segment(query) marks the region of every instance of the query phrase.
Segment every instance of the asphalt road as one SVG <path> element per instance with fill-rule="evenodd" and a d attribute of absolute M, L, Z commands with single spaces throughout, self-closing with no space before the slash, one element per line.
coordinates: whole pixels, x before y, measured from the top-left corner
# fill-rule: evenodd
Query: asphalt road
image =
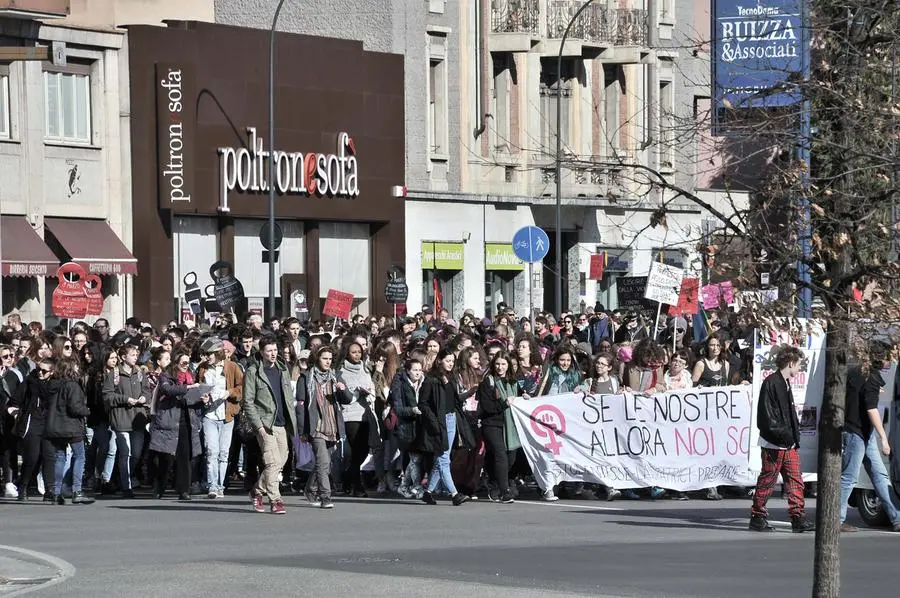
<path fill-rule="evenodd" d="M 287 496 L 288 515 L 254 514 L 243 495 L 231 495 L 218 502 L 200 498 L 188 503 L 140 497 L 136 500 L 104 499 L 91 506 L 61 506 L 33 503 L 0 502 L 0 544 L 36 551 L 73 565 L 75 574 L 53 586 L 32 589 L 29 596 L 142 596 L 293 596 L 307 594 L 371 596 L 456 596 L 483 593 L 492 596 L 588 595 L 592 596 L 750 598 L 772 594 L 781 598 L 810 596 L 813 535 L 790 533 L 784 502 L 774 499 L 770 504 L 778 532 L 764 535 L 746 531 L 749 500 L 671 502 L 574 500 L 551 503 L 523 501 L 508 506 L 481 501 L 455 507 L 444 501 L 435 507 L 396 498 L 339 499 L 331 512 L 307 506 L 300 496 Z M 842 537 L 843 596 L 897 596 L 896 582 L 890 571 L 900 552 L 900 535 L 878 530 L 866 530 Z"/>

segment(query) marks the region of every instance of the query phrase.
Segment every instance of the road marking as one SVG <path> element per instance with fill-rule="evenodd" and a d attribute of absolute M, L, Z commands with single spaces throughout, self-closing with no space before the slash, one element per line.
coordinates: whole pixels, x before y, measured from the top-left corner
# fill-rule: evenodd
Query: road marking
<path fill-rule="evenodd" d="M 23 548 L 4 545 L 0 545 L 0 551 L 4 551 L 21 554 L 38 561 L 42 561 L 47 564 L 57 569 L 59 573 L 56 577 L 46 582 L 35 585 L 26 586 L 21 589 L 17 589 L 10 592 L 4 592 L 2 596 L 18 596 L 59 584 L 75 575 L 76 569 L 73 565 L 59 558 L 52 555 Z M 11 587 L 18 584 L 11 584 L 6 587 Z M 23 580 L 18 583 L 24 583 L 27 580 Z"/>
<path fill-rule="evenodd" d="M 572 507 L 591 510 L 606 511 L 624 511 L 628 509 L 620 507 L 605 507 L 589 505 L 583 505 L 575 503 L 558 501 L 549 502 L 545 501 L 528 501 L 516 500 L 516 504 L 522 504 L 551 507 Z"/>

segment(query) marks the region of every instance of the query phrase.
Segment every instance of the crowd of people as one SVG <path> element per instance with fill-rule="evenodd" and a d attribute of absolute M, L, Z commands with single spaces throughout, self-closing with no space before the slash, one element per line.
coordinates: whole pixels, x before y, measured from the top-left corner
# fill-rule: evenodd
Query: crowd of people
<path fill-rule="evenodd" d="M 545 501 L 591 493 L 606 499 L 689 499 L 688 494 L 657 488 L 630 491 L 568 482 L 557 488 L 536 488 L 508 408 L 513 401 L 574 391 L 595 393 L 644 392 L 735 384 L 749 380 L 752 369 L 753 331 L 741 314 L 710 312 L 703 318 L 646 316 L 632 311 L 607 311 L 600 305 L 583 313 L 539 314 L 532 323 L 501 303 L 494 318 L 478 318 L 468 309 L 456 322 L 447 311 L 426 306 L 415 316 L 401 318 L 356 316 L 344 323 L 271 319 L 249 314 L 241 324 L 227 314 L 199 327 L 170 322 L 157 329 L 132 316 L 113 334 L 106 319 L 45 331 L 37 322 L 26 326 L 14 314 L 0 332 L 0 429 L 0 468 L 6 497 L 25 501 L 36 492 L 47 502 L 88 504 L 97 493 L 132 498 L 140 488 L 150 488 L 159 499 L 171 491 L 183 502 L 201 494 L 215 501 L 228 490 L 249 492 L 253 510 L 285 513 L 282 492 L 302 492 L 311 505 L 332 509 L 335 492 L 366 498 L 370 492 L 393 493 L 433 505 L 444 495 L 456 505 L 479 499 L 511 504 L 521 492 L 538 492 Z M 697 496 L 719 501 L 726 489 L 709 488 Z M 747 488 L 732 488 L 738 496 L 753 495 Z"/>

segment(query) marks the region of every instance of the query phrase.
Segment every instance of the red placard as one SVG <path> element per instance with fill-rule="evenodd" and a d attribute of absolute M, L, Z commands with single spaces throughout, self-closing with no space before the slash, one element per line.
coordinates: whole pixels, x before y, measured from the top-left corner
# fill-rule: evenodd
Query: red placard
<path fill-rule="evenodd" d="M 668 311 L 669 315 L 697 314 L 699 310 L 699 279 L 695 278 L 683 278 L 680 290 L 678 304 L 674 306 L 670 306 Z"/>
<path fill-rule="evenodd" d="M 87 315 L 89 300 L 85 292 L 85 282 L 87 275 L 83 267 L 75 263 L 70 262 L 60 266 L 57 271 L 58 285 L 52 294 L 51 305 L 53 314 L 59 317 L 81 319 Z"/>
<path fill-rule="evenodd" d="M 102 293 L 102 281 L 100 277 L 91 273 L 84 278 L 84 292 L 88 299 L 87 308 L 88 315 L 97 316 L 101 316 L 104 305 L 104 299 Z"/>
<path fill-rule="evenodd" d="M 323 315 L 349 320 L 353 305 L 354 296 L 355 295 L 332 289 L 328 291 L 323 310 Z"/>
<path fill-rule="evenodd" d="M 588 278 L 592 280 L 603 280 L 605 261 L 606 256 L 605 253 L 595 254 L 590 256 L 589 276 Z"/>

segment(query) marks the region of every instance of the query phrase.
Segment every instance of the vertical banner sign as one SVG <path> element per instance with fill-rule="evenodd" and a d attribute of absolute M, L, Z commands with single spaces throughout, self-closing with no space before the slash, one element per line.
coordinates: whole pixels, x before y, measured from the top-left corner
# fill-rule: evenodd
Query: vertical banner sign
<path fill-rule="evenodd" d="M 791 105 L 801 100 L 800 90 L 794 85 L 786 84 L 790 77 L 803 73 L 806 62 L 807 45 L 804 24 L 804 0 L 758 0 L 752 3 L 741 0 L 714 0 L 712 19 L 713 45 L 712 71 L 715 114 L 725 109 L 764 108 Z"/>
<path fill-rule="evenodd" d="M 589 276 L 590 279 L 599 281 L 603 279 L 604 271 L 604 264 L 606 255 L 604 252 L 599 254 L 590 255 Z"/>
<path fill-rule="evenodd" d="M 196 123 L 196 97 L 193 65 L 164 63 L 157 63 L 155 83 L 157 107 L 157 159 L 159 207 L 164 209 L 187 208 L 191 207 L 194 190 L 194 146 Z"/>

